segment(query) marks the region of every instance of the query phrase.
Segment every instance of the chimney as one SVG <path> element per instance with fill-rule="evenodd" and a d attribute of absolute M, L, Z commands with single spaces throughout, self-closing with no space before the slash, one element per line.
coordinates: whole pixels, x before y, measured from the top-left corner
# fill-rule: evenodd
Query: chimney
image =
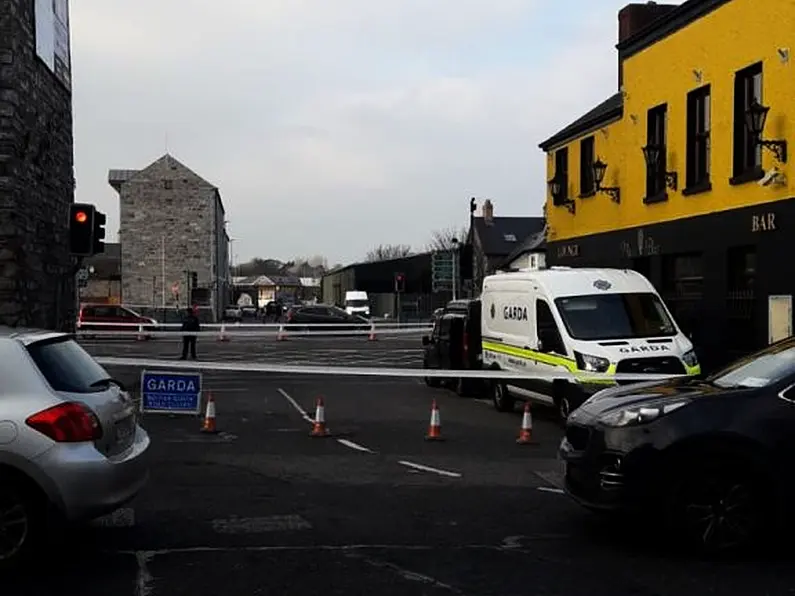
<path fill-rule="evenodd" d="M 493 205 L 490 199 L 487 199 L 482 206 L 482 216 L 484 220 L 485 225 L 489 226 L 493 225 Z"/>
<path fill-rule="evenodd" d="M 678 5 L 668 4 L 658 4 L 652 1 L 643 4 L 639 3 L 633 3 L 627 5 L 619 11 L 618 16 L 619 25 L 618 38 L 619 44 L 625 41 L 648 26 L 652 23 L 678 7 Z M 619 90 L 623 90 L 623 65 L 620 60 L 619 65 Z"/>
<path fill-rule="evenodd" d="M 637 3 L 629 4 L 618 12 L 619 27 L 618 42 L 621 43 L 637 33 L 678 6 L 671 4 L 658 4 L 655 2 L 651 1 L 644 4 Z"/>

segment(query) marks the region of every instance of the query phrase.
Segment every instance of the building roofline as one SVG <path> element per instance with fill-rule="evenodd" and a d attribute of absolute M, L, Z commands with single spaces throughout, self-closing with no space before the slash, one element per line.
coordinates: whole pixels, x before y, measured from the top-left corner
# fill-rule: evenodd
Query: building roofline
<path fill-rule="evenodd" d="M 732 0 L 688 0 L 662 16 L 631 36 L 615 46 L 619 53 L 619 60 L 623 60 L 632 56 L 653 45 L 731 1 Z"/>
<path fill-rule="evenodd" d="M 539 148 L 546 152 L 553 147 L 563 144 L 580 137 L 584 134 L 623 117 L 623 93 L 619 92 L 611 96 L 582 116 L 547 139 L 539 144 Z"/>

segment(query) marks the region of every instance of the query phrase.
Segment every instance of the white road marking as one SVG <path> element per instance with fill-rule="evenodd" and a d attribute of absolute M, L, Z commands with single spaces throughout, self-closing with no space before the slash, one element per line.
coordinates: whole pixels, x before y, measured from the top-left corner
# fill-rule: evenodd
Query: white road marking
<path fill-rule="evenodd" d="M 287 392 L 280 388 L 279 387 L 278 391 L 296 410 L 309 424 L 314 424 L 314 419 L 310 417 L 306 411 L 301 407 L 295 399 L 290 396 Z M 354 450 L 374 454 L 376 452 L 364 446 L 349 440 L 342 438 L 336 439 L 336 441 L 340 444 Z"/>
<path fill-rule="evenodd" d="M 375 454 L 376 452 L 366 447 L 352 441 L 342 438 L 336 440 L 340 444 L 355 450 L 367 453 Z"/>
<path fill-rule="evenodd" d="M 357 553 L 349 553 L 345 556 L 352 559 L 359 560 L 373 567 L 390 570 L 405 580 L 421 583 L 432 587 L 446 590 L 456 594 L 463 594 L 460 590 L 448 584 L 443 583 L 430 576 L 411 571 L 389 562 L 367 557 Z"/>
<path fill-rule="evenodd" d="M 287 392 L 280 388 L 277 388 L 278 392 L 289 402 L 302 417 L 306 421 L 313 425 L 314 421 L 295 399 L 290 396 Z"/>
<path fill-rule="evenodd" d="M 423 465 L 404 460 L 397 461 L 401 465 L 418 470 L 429 472 L 448 477 L 457 478 L 462 477 L 462 474 L 455 472 L 439 469 Z"/>
<path fill-rule="evenodd" d="M 133 509 L 129 508 L 122 508 L 112 513 L 96 519 L 92 521 L 92 526 L 93 525 L 105 528 L 127 528 L 135 526 L 135 514 Z"/>
<path fill-rule="evenodd" d="M 138 567 L 136 577 L 135 596 L 149 596 L 153 591 L 151 584 L 153 578 L 148 569 L 148 564 L 155 554 L 140 551 L 135 553 L 137 563 Z"/>
<path fill-rule="evenodd" d="M 247 518 L 241 518 L 235 517 L 227 519 L 216 519 L 212 521 L 213 530 L 218 533 L 225 534 L 251 534 L 273 532 L 296 531 L 311 529 L 311 524 L 300 516 L 296 515 L 276 515 L 274 516 Z"/>
<path fill-rule="evenodd" d="M 537 487 L 538 492 L 539 491 L 552 493 L 559 494 L 564 494 L 565 491 L 563 489 L 551 487 L 545 487 L 541 486 L 543 487 Z"/>

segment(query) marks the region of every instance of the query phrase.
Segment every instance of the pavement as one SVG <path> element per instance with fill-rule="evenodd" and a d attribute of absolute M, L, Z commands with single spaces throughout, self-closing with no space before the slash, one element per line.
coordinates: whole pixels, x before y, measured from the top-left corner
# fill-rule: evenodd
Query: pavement
<path fill-rule="evenodd" d="M 497 413 L 486 400 L 459 397 L 449 390 L 428 388 L 417 379 L 331 377 L 327 378 L 207 372 L 203 380 L 216 399 L 219 435 L 200 434 L 198 417 L 145 414 L 142 423 L 152 436 L 152 477 L 144 492 L 122 511 L 69 534 L 67 543 L 41 565 L 47 571 L 1 587 L 2 595 L 191 596 L 283 594 L 473 595 L 682 596 L 712 594 L 789 594 L 795 584 L 795 570 L 789 560 L 694 561 L 667 552 L 637 531 L 587 513 L 562 494 L 556 450 L 563 431 L 545 410 L 533 410 L 535 445 L 516 445 L 521 413 Z M 254 358 L 271 358 L 314 358 L 333 349 L 329 344 L 287 343 L 247 349 Z M 389 345 L 345 340 L 336 344 L 347 364 L 356 364 L 347 349 L 359 349 L 361 365 L 385 364 L 380 355 Z M 324 396 L 330 438 L 309 438 L 310 422 L 316 398 Z M 440 404 L 443 442 L 425 442 L 431 403 Z M 117 345 L 113 355 L 133 353 L 153 357 L 166 344 L 141 342 L 133 347 Z M 233 343 L 206 347 L 199 355 L 217 358 L 243 348 Z M 108 372 L 134 385 L 138 371 L 127 368 Z"/>

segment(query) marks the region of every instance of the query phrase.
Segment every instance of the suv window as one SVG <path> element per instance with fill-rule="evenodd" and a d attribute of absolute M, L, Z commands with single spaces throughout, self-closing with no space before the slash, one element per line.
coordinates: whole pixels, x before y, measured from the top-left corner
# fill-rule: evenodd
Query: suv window
<path fill-rule="evenodd" d="M 62 339 L 33 343 L 27 346 L 28 352 L 43 375 L 54 390 L 63 392 L 80 393 L 88 393 L 105 390 L 104 386 L 91 386 L 96 382 L 108 378 L 107 372 L 75 341 L 67 337 Z"/>

